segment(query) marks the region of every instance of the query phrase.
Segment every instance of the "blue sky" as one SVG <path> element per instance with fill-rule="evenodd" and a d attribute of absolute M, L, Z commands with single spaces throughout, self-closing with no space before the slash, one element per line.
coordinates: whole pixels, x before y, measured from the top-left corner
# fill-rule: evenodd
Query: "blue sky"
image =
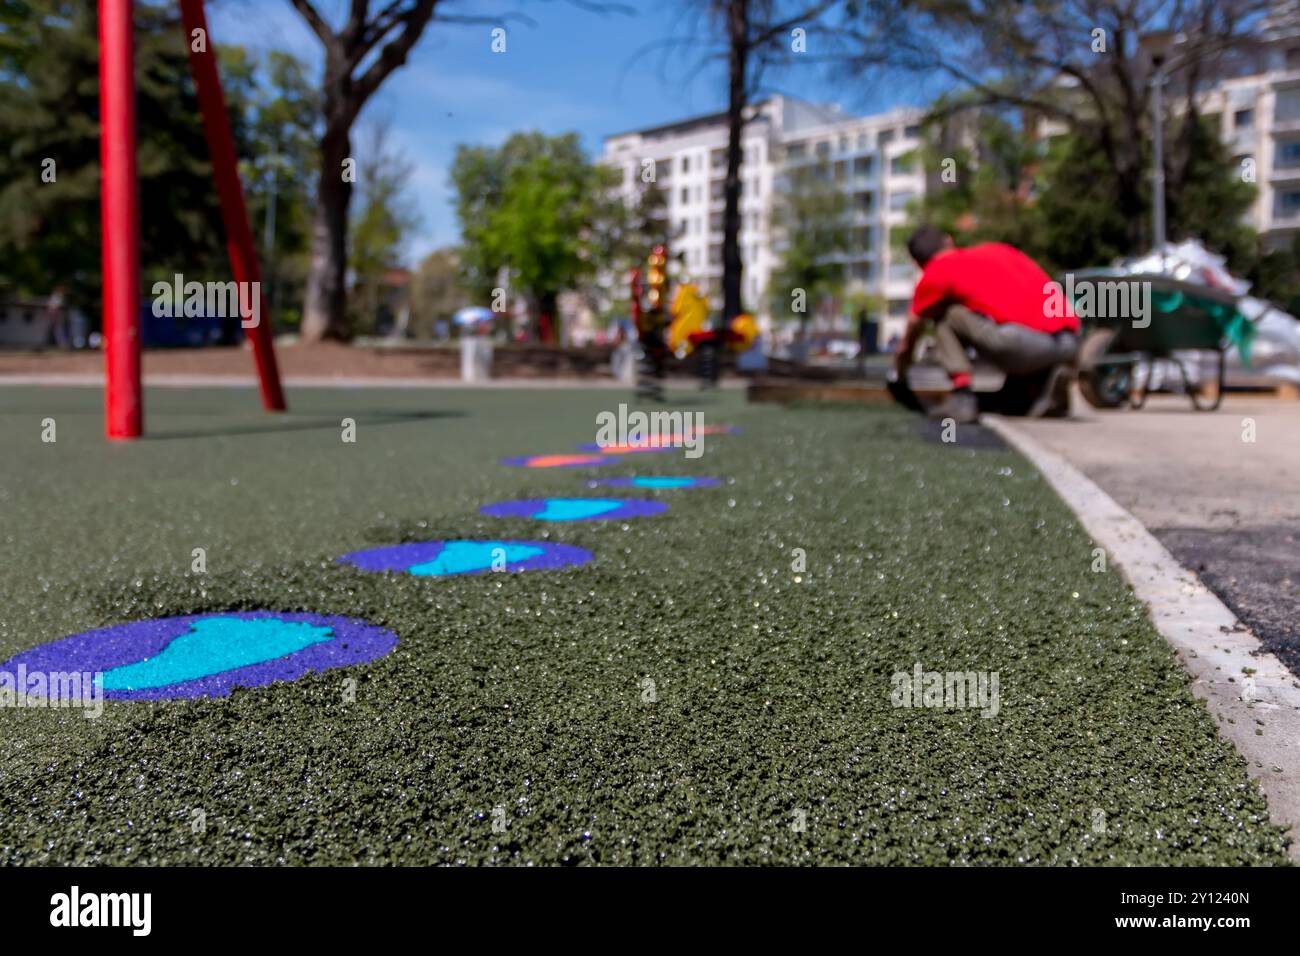
<path fill-rule="evenodd" d="M 721 109 L 725 104 L 725 82 L 716 66 L 692 78 L 686 75 L 692 56 L 682 53 L 679 75 L 664 75 L 658 54 L 644 49 L 656 41 L 678 35 L 690 24 L 687 0 L 652 3 L 634 0 L 632 14 L 593 12 L 563 0 L 474 0 L 444 7 L 450 13 L 501 14 L 522 13 L 534 23 L 506 20 L 506 53 L 491 52 L 491 26 L 433 22 L 405 67 L 393 74 L 362 115 L 361 124 L 380 114 L 391 118 L 395 143 L 416 166 L 411 190 L 423 222 L 407 253 L 412 263 L 430 249 L 456 242 L 459 233 L 447 179 L 457 143 L 498 144 L 515 130 L 536 129 L 551 134 L 576 130 L 593 156 L 608 134 Z M 288 0 L 210 0 L 210 26 L 217 43 L 237 43 L 257 50 L 286 49 L 319 68 L 319 43 Z M 826 77 L 824 69 L 811 65 L 765 77 L 767 88 L 815 100 L 836 102 L 855 113 L 921 102 L 915 82 L 876 86 Z M 342 0 L 315 0 L 318 8 L 340 23 Z"/>

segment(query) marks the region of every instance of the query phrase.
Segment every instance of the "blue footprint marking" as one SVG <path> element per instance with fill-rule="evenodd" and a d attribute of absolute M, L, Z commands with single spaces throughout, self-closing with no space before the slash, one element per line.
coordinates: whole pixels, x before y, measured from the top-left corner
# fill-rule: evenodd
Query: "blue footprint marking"
<path fill-rule="evenodd" d="M 173 685 L 285 657 L 312 645 L 333 640 L 332 629 L 303 622 L 284 621 L 271 618 L 250 620 L 232 617 L 209 617 L 194 622 L 190 631 L 175 638 L 159 653 L 152 657 L 110 669 L 103 674 L 103 686 L 106 691 L 145 690 Z"/>
<path fill-rule="evenodd" d="M 520 564 L 544 553 L 542 547 L 521 543 L 490 541 L 448 541 L 433 560 L 414 564 L 407 569 L 409 574 L 421 576 L 439 576 L 470 573 L 493 568 L 496 562 L 503 559 L 507 567 Z"/>
<path fill-rule="evenodd" d="M 614 499 L 547 499 L 545 508 L 533 515 L 537 520 L 570 521 L 591 519 L 615 510 L 622 506 L 622 501 Z"/>

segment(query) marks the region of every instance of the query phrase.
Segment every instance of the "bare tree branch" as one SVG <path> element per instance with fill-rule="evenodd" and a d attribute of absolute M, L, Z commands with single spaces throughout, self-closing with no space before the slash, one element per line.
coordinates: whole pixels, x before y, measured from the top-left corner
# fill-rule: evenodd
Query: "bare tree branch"
<path fill-rule="evenodd" d="M 335 42 L 334 34 L 327 23 L 313 6 L 310 0 L 291 0 L 294 6 L 303 17 L 316 35 L 328 48 Z"/>
<path fill-rule="evenodd" d="M 355 83 L 356 97 L 352 117 L 356 115 L 364 104 L 395 69 L 404 64 L 411 49 L 418 40 L 433 14 L 436 0 L 419 0 L 400 18 L 403 25 L 402 33 L 384 46 L 377 59 Z"/>

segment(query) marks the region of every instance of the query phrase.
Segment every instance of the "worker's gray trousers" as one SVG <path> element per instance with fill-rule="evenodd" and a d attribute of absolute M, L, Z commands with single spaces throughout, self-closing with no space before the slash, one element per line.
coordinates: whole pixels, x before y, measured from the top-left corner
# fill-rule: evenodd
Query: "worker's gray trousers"
<path fill-rule="evenodd" d="M 1073 362 L 1078 351 L 1078 337 L 1072 332 L 1064 331 L 1053 334 L 1036 331 L 1017 323 L 998 323 L 961 305 L 951 305 L 936 323 L 937 358 L 949 375 L 971 374 L 972 366 L 966 351 L 967 346 L 974 348 L 978 354 L 1008 374 L 1017 375 L 1031 374 L 1061 363 Z"/>

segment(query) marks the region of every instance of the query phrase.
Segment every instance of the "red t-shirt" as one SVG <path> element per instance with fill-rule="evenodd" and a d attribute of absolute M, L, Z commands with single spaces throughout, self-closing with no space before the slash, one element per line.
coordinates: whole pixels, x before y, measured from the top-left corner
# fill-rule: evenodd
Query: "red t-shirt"
<path fill-rule="evenodd" d="M 1054 333 L 1063 329 L 1079 331 L 1079 322 L 1059 286 L 1048 285 L 1053 281 L 1032 259 L 1013 247 L 1000 243 L 986 243 L 970 247 L 944 251 L 932 258 L 925 267 L 915 289 L 911 312 L 918 316 L 937 319 L 950 304 L 960 304 L 999 323 L 1017 323 L 1043 333 Z"/>

